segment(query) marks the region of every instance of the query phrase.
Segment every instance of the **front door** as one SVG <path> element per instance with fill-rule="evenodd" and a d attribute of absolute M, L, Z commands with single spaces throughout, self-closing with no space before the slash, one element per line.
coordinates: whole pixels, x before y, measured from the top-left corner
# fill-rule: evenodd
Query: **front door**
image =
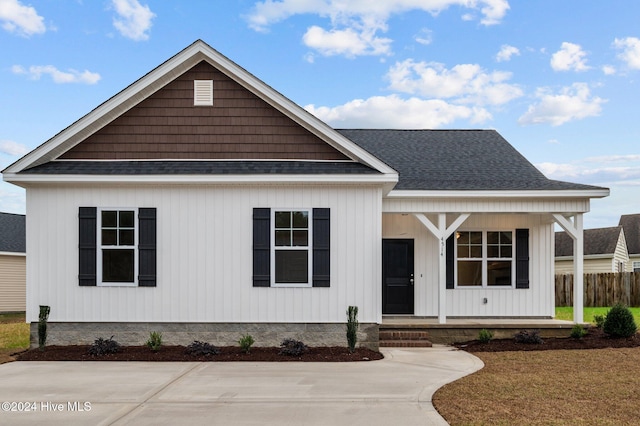
<path fill-rule="evenodd" d="M 383 239 L 383 260 L 382 265 L 383 281 L 383 295 L 382 299 L 383 305 L 383 314 L 414 314 L 414 240 L 410 239 Z"/>

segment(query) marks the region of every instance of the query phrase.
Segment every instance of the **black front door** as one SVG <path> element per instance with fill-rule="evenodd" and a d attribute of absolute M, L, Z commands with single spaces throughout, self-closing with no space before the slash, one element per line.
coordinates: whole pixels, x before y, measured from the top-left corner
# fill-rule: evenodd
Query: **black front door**
<path fill-rule="evenodd" d="M 382 262 L 383 284 L 383 314 L 414 314 L 414 240 L 410 239 L 385 239 L 383 242 L 383 264 Z"/>

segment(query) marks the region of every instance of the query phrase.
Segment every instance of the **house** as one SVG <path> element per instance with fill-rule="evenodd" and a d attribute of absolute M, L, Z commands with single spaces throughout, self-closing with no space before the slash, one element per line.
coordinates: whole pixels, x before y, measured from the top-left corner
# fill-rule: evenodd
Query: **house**
<path fill-rule="evenodd" d="M 628 215 L 621 215 L 619 224 L 624 230 L 627 244 L 629 260 L 625 270 L 631 272 L 640 272 L 640 214 L 630 214 Z"/>
<path fill-rule="evenodd" d="M 0 313 L 15 312 L 24 312 L 26 301 L 26 272 L 25 219 L 24 215 L 6 213 L 0 212 Z"/>
<path fill-rule="evenodd" d="M 39 305 L 50 305 L 49 343 L 88 343 L 101 336 L 113 336 L 122 344 L 144 343 L 151 330 L 162 331 L 167 342 L 187 344 L 197 338 L 217 344 L 234 344 L 242 333 L 251 333 L 259 344 L 278 345 L 282 337 L 296 337 L 308 344 L 343 345 L 347 306 L 358 306 L 361 344 L 376 347 L 379 327 L 385 315 L 432 317 L 445 324 L 448 317 L 553 318 L 554 312 L 553 223 L 565 227 L 581 249 L 583 214 L 589 211 L 590 199 L 608 196 L 606 188 L 549 180 L 494 130 L 334 130 L 199 39 L 4 170 L 4 180 L 26 188 L 28 213 L 27 316 L 34 338 Z M 575 320 L 581 322 L 582 309 L 575 309 Z M 583 281 L 576 280 L 579 295 Z"/>
<path fill-rule="evenodd" d="M 622 226 L 584 230 L 584 273 L 625 272 L 629 260 L 629 254 L 627 250 L 627 244 Z M 555 233 L 555 273 L 560 274 L 573 274 L 573 241 L 566 232 L 560 231 Z"/>

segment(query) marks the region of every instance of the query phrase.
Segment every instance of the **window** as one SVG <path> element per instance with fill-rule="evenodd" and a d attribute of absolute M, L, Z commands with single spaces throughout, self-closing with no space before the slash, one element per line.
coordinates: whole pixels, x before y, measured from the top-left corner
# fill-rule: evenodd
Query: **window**
<path fill-rule="evenodd" d="M 632 264 L 633 268 L 633 272 L 640 272 L 640 261 L 634 261 Z"/>
<path fill-rule="evenodd" d="M 79 261 L 78 266 L 78 285 L 83 286 L 128 286 L 155 287 L 157 264 L 156 254 L 157 238 L 156 221 L 157 213 L 156 208 L 144 207 L 123 209 L 88 207 L 79 207 L 78 216 L 79 229 L 78 236 Z"/>
<path fill-rule="evenodd" d="M 513 231 L 460 231 L 456 234 L 456 253 L 457 287 L 497 287 L 512 286 L 515 267 L 513 252 Z"/>
<path fill-rule="evenodd" d="M 137 272 L 137 239 L 135 223 L 136 210 L 110 210 L 104 209 L 99 211 L 99 227 L 100 233 L 98 240 L 100 249 L 98 263 L 99 268 L 98 273 L 99 282 L 104 285 L 135 285 Z"/>
<path fill-rule="evenodd" d="M 273 210 L 273 255 L 272 276 L 274 285 L 311 285 L 311 278 L 311 233 L 310 210 Z"/>

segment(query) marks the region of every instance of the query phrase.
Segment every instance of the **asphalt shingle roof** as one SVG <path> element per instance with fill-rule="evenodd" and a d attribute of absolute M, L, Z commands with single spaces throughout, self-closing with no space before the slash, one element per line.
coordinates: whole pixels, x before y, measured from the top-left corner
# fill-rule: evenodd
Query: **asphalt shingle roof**
<path fill-rule="evenodd" d="M 640 214 L 631 214 L 629 215 L 622 215 L 619 222 L 619 226 L 623 227 L 627 244 L 629 254 L 640 254 Z"/>
<path fill-rule="evenodd" d="M 0 212 L 0 252 L 9 252 L 24 253 L 26 252 L 25 215 L 6 213 Z"/>
<path fill-rule="evenodd" d="M 394 189 L 399 190 L 577 190 L 602 189 L 592 186 L 549 180 L 499 134 L 493 130 L 390 130 L 368 129 L 340 129 L 339 132 L 399 172 L 399 181 Z"/>
<path fill-rule="evenodd" d="M 186 175 L 191 174 L 238 175 L 249 174 L 379 174 L 379 172 L 363 164 L 352 162 L 321 162 L 299 161 L 98 161 L 66 161 L 56 160 L 20 172 L 26 174 L 76 174 L 99 175 L 141 175 L 164 174 Z"/>
<path fill-rule="evenodd" d="M 584 242 L 584 255 L 611 254 L 612 256 L 615 251 L 622 228 L 622 226 L 590 229 L 583 230 Z M 565 231 L 555 232 L 555 256 L 573 256 L 573 240 Z"/>

